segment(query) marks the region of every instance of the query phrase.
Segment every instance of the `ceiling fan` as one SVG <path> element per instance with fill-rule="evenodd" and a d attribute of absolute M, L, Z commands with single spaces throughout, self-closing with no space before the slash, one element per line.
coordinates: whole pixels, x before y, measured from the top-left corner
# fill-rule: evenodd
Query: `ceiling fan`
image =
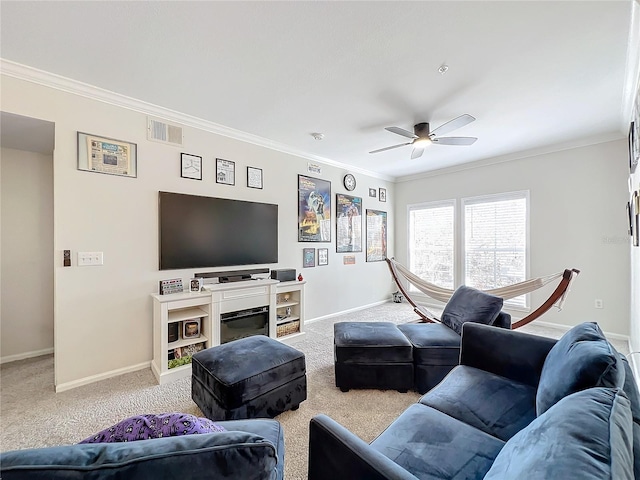
<path fill-rule="evenodd" d="M 385 127 L 385 130 L 412 139 L 412 141 L 379 149 L 369 152 L 372 154 L 408 145 L 413 145 L 413 150 L 411 155 L 411 159 L 419 158 L 423 153 L 425 147 L 431 144 L 464 146 L 473 144 L 478 139 L 474 137 L 438 137 L 438 135 L 445 134 L 475 121 L 474 117 L 467 114 L 463 114 L 445 123 L 431 132 L 430 130 L 429 123 L 419 123 L 414 126 L 414 134 L 408 131 L 398 127 Z"/>

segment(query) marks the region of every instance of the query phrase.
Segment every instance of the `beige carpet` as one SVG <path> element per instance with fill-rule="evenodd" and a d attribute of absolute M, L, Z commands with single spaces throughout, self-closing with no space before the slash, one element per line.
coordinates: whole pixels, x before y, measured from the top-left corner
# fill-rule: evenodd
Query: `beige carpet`
<path fill-rule="evenodd" d="M 150 368 L 56 394 L 53 388 L 53 356 L 45 356 L 0 366 L 0 451 L 74 443 L 133 414 L 170 412 L 175 411 L 203 415 L 190 398 L 190 377 L 164 386 L 157 385 Z M 401 324 L 416 318 L 409 305 L 389 302 L 369 309 L 308 324 L 306 335 L 291 339 L 288 343 L 306 354 L 308 381 L 308 398 L 297 411 L 286 412 L 277 417 L 284 427 L 286 448 L 285 459 L 285 480 L 306 479 L 309 420 L 317 414 L 324 412 L 369 443 L 408 406 L 418 400 L 419 396 L 415 391 L 403 394 L 393 391 L 367 390 L 353 390 L 347 393 L 340 392 L 334 385 L 333 366 L 333 323 L 340 321 L 390 321 Z M 545 336 L 558 337 L 563 332 L 543 327 L 529 326 L 525 330 Z"/>

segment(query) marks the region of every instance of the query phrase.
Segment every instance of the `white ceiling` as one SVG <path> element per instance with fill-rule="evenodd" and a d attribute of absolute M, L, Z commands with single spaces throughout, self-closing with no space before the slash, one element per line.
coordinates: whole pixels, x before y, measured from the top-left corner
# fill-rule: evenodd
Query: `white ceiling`
<path fill-rule="evenodd" d="M 582 144 L 625 137 L 628 126 L 627 98 L 637 74 L 638 49 L 637 34 L 631 31 L 633 1 L 473 1 L 371 2 L 367 1 L 255 2 L 1 2 L 1 58 L 50 72 L 253 135 L 312 158 L 323 159 L 386 176 L 398 177 L 557 144 Z M 383 130 L 386 125 L 411 130 L 417 122 L 430 121 L 432 129 L 465 112 L 478 120 L 447 135 L 479 137 L 475 144 L 467 147 L 431 145 L 420 159 L 410 160 L 410 146 L 372 155 L 368 151 L 404 142 L 404 138 Z M 311 132 L 324 132 L 325 140 L 313 140 Z M 437 73 L 443 62 L 450 67 L 446 74 Z"/>

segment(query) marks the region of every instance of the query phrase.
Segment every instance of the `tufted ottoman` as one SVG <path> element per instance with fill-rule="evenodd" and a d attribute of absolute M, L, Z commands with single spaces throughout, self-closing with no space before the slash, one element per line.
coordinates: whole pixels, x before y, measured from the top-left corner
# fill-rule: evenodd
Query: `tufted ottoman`
<path fill-rule="evenodd" d="M 214 420 L 229 420 L 264 417 L 273 417 L 287 410 L 294 410 L 307 398 L 305 357 L 303 353 L 278 341 L 263 335 L 257 335 L 240 339 L 201 351 L 192 356 L 192 398 L 207 418 Z"/>
<path fill-rule="evenodd" d="M 339 322 L 334 325 L 334 353 L 336 386 L 345 392 L 352 388 L 394 389 L 404 393 L 413 387 L 414 372 L 413 368 L 412 345 L 395 324 L 388 322 Z"/>

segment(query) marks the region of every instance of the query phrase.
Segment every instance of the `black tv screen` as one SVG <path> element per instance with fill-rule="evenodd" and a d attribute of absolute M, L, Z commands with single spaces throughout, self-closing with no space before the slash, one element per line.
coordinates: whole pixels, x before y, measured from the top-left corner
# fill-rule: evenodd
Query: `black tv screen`
<path fill-rule="evenodd" d="M 211 267 L 236 266 L 274 263 L 278 263 L 278 205 L 165 192 L 159 192 L 159 270 Z"/>

